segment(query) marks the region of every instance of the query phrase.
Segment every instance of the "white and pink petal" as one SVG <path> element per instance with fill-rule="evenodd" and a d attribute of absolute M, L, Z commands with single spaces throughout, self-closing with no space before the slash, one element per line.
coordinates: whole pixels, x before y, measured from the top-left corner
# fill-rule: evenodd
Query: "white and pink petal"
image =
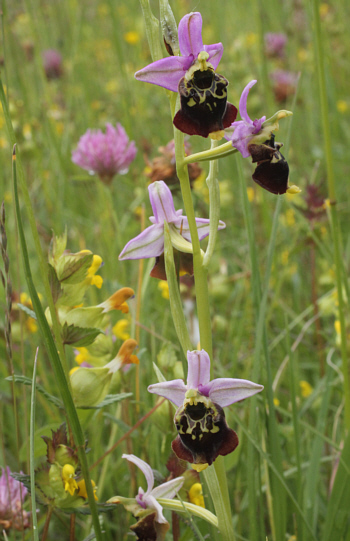
<path fill-rule="evenodd" d="M 208 383 L 202 391 L 207 396 L 209 396 L 210 400 L 218 404 L 222 407 L 224 407 L 254 395 L 262 391 L 264 388 L 263 386 L 244 379 L 222 378 L 218 378 Z"/>
<path fill-rule="evenodd" d="M 140 81 L 158 85 L 174 92 L 178 92 L 178 86 L 179 82 L 192 63 L 187 57 L 171 56 L 156 61 L 135 73 L 135 78 Z"/>
<path fill-rule="evenodd" d="M 154 475 L 152 470 L 150 466 L 146 462 L 132 454 L 123 454 L 122 457 L 133 463 L 144 473 L 147 483 L 147 490 L 145 494 L 141 488 L 142 499 L 145 503 L 145 497 L 152 491 L 154 484 Z"/>
<path fill-rule="evenodd" d="M 148 387 L 148 391 L 163 397 L 171 401 L 178 407 L 182 405 L 184 401 L 187 388 L 182 379 L 178 379 L 174 380 L 153 384 Z"/>
<path fill-rule="evenodd" d="M 119 256 L 119 260 L 132 259 L 141 259 L 161 256 L 160 255 L 164 252 L 164 224 L 154 224 L 145 229 L 143 232 L 133 239 L 130 240 L 126 245 Z"/>
<path fill-rule="evenodd" d="M 201 385 L 207 385 L 210 380 L 210 359 L 208 353 L 203 349 L 200 351 L 196 350 L 192 351 L 187 351 L 188 368 L 187 385 L 187 389 L 197 389 Z"/>
<path fill-rule="evenodd" d="M 155 220 L 155 223 L 164 224 L 164 221 L 168 223 L 174 222 L 179 218 L 175 211 L 173 199 L 171 192 L 169 188 L 164 181 L 156 181 L 151 183 L 148 188 L 149 192 L 149 196 Z"/>
<path fill-rule="evenodd" d="M 198 12 L 193 12 L 186 15 L 180 20 L 178 28 L 179 47 L 183 57 L 187 57 L 193 54 L 193 60 L 195 61 L 199 53 L 204 50 L 202 38 L 202 15 Z"/>

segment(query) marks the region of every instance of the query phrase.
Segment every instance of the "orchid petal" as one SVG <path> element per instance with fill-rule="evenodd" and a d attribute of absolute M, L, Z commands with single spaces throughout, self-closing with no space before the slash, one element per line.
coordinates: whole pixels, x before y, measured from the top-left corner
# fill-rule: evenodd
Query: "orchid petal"
<path fill-rule="evenodd" d="M 119 260 L 128 259 L 140 259 L 160 256 L 164 250 L 164 224 L 156 224 L 148 227 L 143 232 L 133 239 L 130 240 L 126 245 L 119 256 Z"/>
<path fill-rule="evenodd" d="M 178 218 L 175 224 L 176 229 L 178 229 L 182 236 L 191 243 L 191 236 L 188 222 L 188 218 L 185 216 L 181 216 L 180 219 Z M 196 218 L 197 229 L 198 231 L 199 240 L 201 240 L 208 236 L 210 231 L 210 220 L 202 218 Z M 218 230 L 224 229 L 226 226 L 225 222 L 219 221 Z"/>
<path fill-rule="evenodd" d="M 215 71 L 222 57 L 223 53 L 223 47 L 222 43 L 218 43 L 216 44 L 208 45 L 204 45 L 204 51 L 208 52 L 209 53 L 209 57 L 207 62 L 211 64 L 213 67 Z"/>
<path fill-rule="evenodd" d="M 247 110 L 247 100 L 250 89 L 256 84 L 257 80 L 252 80 L 251 82 L 247 84 L 242 93 L 241 96 L 239 104 L 239 110 L 241 118 L 248 124 L 252 124 L 252 121 L 248 115 Z"/>
<path fill-rule="evenodd" d="M 179 23 L 178 30 L 179 45 L 182 56 L 187 56 L 193 55 L 193 60 L 195 61 L 199 53 L 204 50 L 202 38 L 202 15 L 198 12 L 193 12 L 183 17 Z"/>
<path fill-rule="evenodd" d="M 155 394 L 164 397 L 172 402 L 178 407 L 182 405 L 184 401 L 187 388 L 182 379 L 174 380 L 153 384 L 148 387 L 148 391 Z"/>
<path fill-rule="evenodd" d="M 170 223 L 177 219 L 178 217 L 175 211 L 173 199 L 171 192 L 168 186 L 162 181 L 157 181 L 150 184 L 148 188 L 150 200 L 156 222 L 156 223 L 161 224 L 165 222 Z"/>
<path fill-rule="evenodd" d="M 135 78 L 140 81 L 158 85 L 174 92 L 178 92 L 178 85 L 180 80 L 192 63 L 192 59 L 190 59 L 186 56 L 181 57 L 175 56 L 170 56 L 172 57 L 163 58 L 152 63 L 135 73 Z"/>
<path fill-rule="evenodd" d="M 150 494 L 143 498 L 143 500 L 147 507 L 148 508 L 154 509 L 156 513 L 155 521 L 159 523 L 167 523 L 167 521 L 164 516 L 162 512 L 163 510 L 162 506 L 158 503 L 154 496 Z"/>
<path fill-rule="evenodd" d="M 184 477 L 179 477 L 174 479 L 173 479 L 162 484 L 152 490 L 150 495 L 157 499 L 160 498 L 166 498 L 173 499 L 177 493 L 182 487 L 185 480 Z"/>
<path fill-rule="evenodd" d="M 203 349 L 200 351 L 196 350 L 192 351 L 187 351 L 188 367 L 187 385 L 187 389 L 197 389 L 200 385 L 204 386 L 208 384 L 210 380 L 210 359 L 208 353 Z"/>
<path fill-rule="evenodd" d="M 248 380 L 227 378 L 218 378 L 205 385 L 205 389 L 202 389 L 201 392 L 208 393 L 210 399 L 222 407 L 224 407 L 244 399 L 250 397 L 263 390 L 263 386 L 252 382 Z"/>
<path fill-rule="evenodd" d="M 149 495 L 153 488 L 154 484 L 154 475 L 152 470 L 150 466 L 144 461 L 134 455 L 130 454 L 123 454 L 122 457 L 133 463 L 144 473 L 147 483 L 147 492 L 145 493 L 145 497 Z M 142 501 L 145 501 L 144 497 Z"/>

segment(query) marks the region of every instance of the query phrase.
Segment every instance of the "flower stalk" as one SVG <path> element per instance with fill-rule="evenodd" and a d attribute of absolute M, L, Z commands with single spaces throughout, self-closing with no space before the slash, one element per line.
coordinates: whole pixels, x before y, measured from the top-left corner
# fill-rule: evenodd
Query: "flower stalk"
<path fill-rule="evenodd" d="M 209 201 L 210 205 L 209 209 L 210 213 L 209 217 L 210 221 L 210 227 L 209 240 L 206 252 L 203 259 L 203 266 L 207 269 L 214 251 L 217 237 L 217 230 L 219 222 L 220 210 L 220 190 L 218 178 L 218 160 L 211 160 L 209 167 L 209 173 L 206 181 L 209 191 Z M 219 142 L 215 140 L 211 140 L 211 149 L 215 149 Z"/>
<path fill-rule="evenodd" d="M 187 216 L 190 229 L 193 248 L 193 256 L 197 309 L 199 323 L 201 347 L 208 353 L 211 360 L 213 355 L 212 342 L 212 338 L 207 277 L 207 270 L 204 266 L 200 247 L 190 186 L 187 165 L 184 154 L 184 134 L 174 127 L 175 154 L 177 167 L 177 173 L 180 183 L 185 210 Z M 234 536 L 231 517 L 230 503 L 228 494 L 227 479 L 223 463 L 223 457 L 219 457 L 212 466 L 207 469 L 205 475 L 214 505 L 218 520 L 218 526 L 222 537 L 222 541 L 234 541 Z M 232 150 L 232 145 L 229 144 Z"/>

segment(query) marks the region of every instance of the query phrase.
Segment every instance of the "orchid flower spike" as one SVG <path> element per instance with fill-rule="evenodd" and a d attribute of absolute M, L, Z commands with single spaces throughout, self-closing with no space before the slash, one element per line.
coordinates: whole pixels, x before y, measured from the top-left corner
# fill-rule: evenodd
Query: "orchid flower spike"
<path fill-rule="evenodd" d="M 164 251 L 164 223 L 166 222 L 169 226 L 170 235 L 173 247 L 180 252 L 180 270 L 184 270 L 192 274 L 188 260 L 181 260 L 182 255 L 187 256 L 192 254 L 192 248 L 190 231 L 187 217 L 182 215 L 182 210 L 175 211 L 174 204 L 171 192 L 167 185 L 162 181 L 156 181 L 148 186 L 150 200 L 153 212 L 153 216 L 149 217 L 152 224 L 136 237 L 128 242 L 119 256 L 119 260 L 132 259 L 139 259 L 155 257 L 157 261 L 151 275 L 162 279 L 166 279 L 165 271 L 160 268 L 160 258 Z M 199 240 L 201 240 L 209 235 L 210 227 L 210 223 L 209 219 L 196 218 Z M 224 222 L 220 221 L 218 228 L 219 230 L 226 227 Z"/>
<path fill-rule="evenodd" d="M 172 56 L 158 60 L 152 63 L 136 73 L 135 76 L 138 80 L 158 85 L 175 92 L 179 92 L 181 99 L 181 107 L 174 117 L 173 124 L 181 131 L 190 135 L 198 135 L 219 140 L 223 137 L 225 128 L 229 127 L 237 115 L 237 109 L 227 101 L 227 91 L 228 81 L 221 75 L 214 73 L 223 55 L 223 45 L 219 43 L 211 45 L 204 45 L 202 38 L 202 18 L 200 12 L 193 12 L 182 18 L 179 24 L 178 33 L 179 45 L 181 56 Z"/>
<path fill-rule="evenodd" d="M 180 379 L 153 384 L 148 387 L 148 391 L 164 397 L 171 401 L 178 407 L 174 419 L 178 434 L 172 444 L 172 448 L 179 458 L 194 464 L 212 464 L 219 455 L 225 455 L 230 453 L 238 446 L 238 438 L 236 433 L 231 429 L 227 425 L 223 408 L 234 403 L 250 397 L 263 390 L 263 386 L 244 379 L 220 378 L 210 381 L 210 359 L 207 351 L 187 351 L 188 367 L 188 375 L 186 384 Z"/>

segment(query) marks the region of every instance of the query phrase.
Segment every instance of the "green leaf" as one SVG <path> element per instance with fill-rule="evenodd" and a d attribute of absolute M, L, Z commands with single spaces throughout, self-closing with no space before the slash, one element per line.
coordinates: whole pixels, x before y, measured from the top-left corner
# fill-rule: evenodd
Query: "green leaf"
<path fill-rule="evenodd" d="M 24 312 L 29 316 L 36 320 L 37 318 L 35 312 L 26 306 L 20 303 L 17 303 L 17 307 Z"/>
<path fill-rule="evenodd" d="M 59 270 L 58 274 L 60 283 L 64 282 L 67 284 L 77 284 L 83 281 L 86 277 L 88 269 L 91 266 L 93 258 L 93 254 L 87 254 L 80 256 L 76 254 L 64 256 L 62 268 L 56 270 Z"/>
<path fill-rule="evenodd" d="M 87 346 L 93 343 L 96 338 L 102 331 L 96 328 L 84 328 L 73 325 L 75 324 L 68 325 L 65 323 L 62 329 L 62 340 L 64 344 L 69 345 L 73 345 L 76 347 L 80 347 Z"/>
<path fill-rule="evenodd" d="M 62 296 L 63 290 L 58 279 L 56 271 L 54 267 L 50 264 L 48 264 L 49 271 L 48 274 L 49 282 L 53 301 L 56 305 L 57 300 Z"/>
<path fill-rule="evenodd" d="M 119 393 L 121 394 L 113 395 L 107 395 L 104 400 L 97 405 L 95 406 L 87 406 L 79 407 L 79 409 L 100 409 L 111 404 L 121 401 L 134 395 L 132 394 L 134 393 Z"/>
<path fill-rule="evenodd" d="M 50 394 L 40 385 L 36 385 L 36 390 L 46 397 L 45 398 L 56 406 L 60 408 L 63 408 L 63 403 L 56 397 Z M 13 380 L 17 383 L 21 383 L 25 385 L 31 386 L 33 381 L 29 378 L 25 376 L 21 375 L 14 375 L 6 378 L 4 379 L 8 381 L 13 381 Z"/>

